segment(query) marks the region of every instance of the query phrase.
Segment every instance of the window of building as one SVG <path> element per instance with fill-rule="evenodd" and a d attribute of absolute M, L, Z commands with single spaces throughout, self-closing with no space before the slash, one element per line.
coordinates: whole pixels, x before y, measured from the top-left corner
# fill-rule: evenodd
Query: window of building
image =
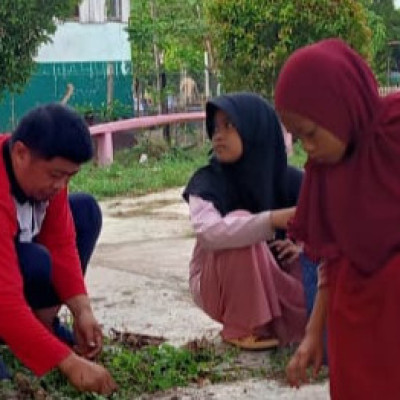
<path fill-rule="evenodd" d="M 122 19 L 122 0 L 107 0 L 107 16 L 109 20 L 116 20 L 121 21 Z"/>

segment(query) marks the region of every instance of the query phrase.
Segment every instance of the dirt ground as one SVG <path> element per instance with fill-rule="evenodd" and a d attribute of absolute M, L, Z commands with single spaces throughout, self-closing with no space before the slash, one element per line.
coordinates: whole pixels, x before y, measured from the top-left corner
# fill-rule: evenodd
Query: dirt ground
<path fill-rule="evenodd" d="M 205 337 L 215 341 L 219 340 L 220 325 L 209 318 L 193 304 L 188 288 L 188 265 L 194 240 L 188 218 L 187 206 L 180 198 L 181 189 L 172 189 L 164 192 L 136 198 L 125 198 L 108 200 L 101 203 L 104 218 L 103 229 L 98 246 L 92 259 L 87 278 L 89 291 L 95 313 L 107 333 L 111 328 L 149 335 L 164 336 L 171 344 L 180 345 L 197 338 Z M 265 380 L 248 380 L 226 384 L 212 385 L 179 389 L 143 398 L 172 399 L 305 399 L 325 400 L 329 397 L 326 383 L 309 386 L 296 390 L 279 385 L 276 381 Z M 244 359 L 262 365 L 268 362 L 268 352 L 247 353 L 243 352 Z"/>

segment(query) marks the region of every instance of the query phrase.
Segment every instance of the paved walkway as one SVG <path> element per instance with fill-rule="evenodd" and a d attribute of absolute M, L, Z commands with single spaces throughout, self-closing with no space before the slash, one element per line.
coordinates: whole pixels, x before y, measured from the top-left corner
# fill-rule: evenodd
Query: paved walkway
<path fill-rule="evenodd" d="M 104 216 L 103 231 L 88 272 L 88 285 L 95 312 L 106 332 L 111 328 L 125 329 L 133 332 L 166 337 L 173 344 L 179 345 L 196 338 L 207 337 L 216 339 L 221 326 L 210 319 L 192 303 L 188 287 L 188 265 L 194 240 L 188 218 L 187 206 L 180 198 L 181 189 L 175 189 L 138 198 L 127 198 L 105 201 L 101 204 Z M 295 390 L 279 386 L 275 381 L 261 380 L 248 380 L 221 385 L 210 385 L 200 388 L 179 389 L 157 396 L 145 397 L 153 398 L 204 399 L 306 399 L 325 400 L 329 398 L 326 384 L 314 385 Z M 265 352 L 250 355 L 259 358 L 260 364 L 269 357 Z"/>

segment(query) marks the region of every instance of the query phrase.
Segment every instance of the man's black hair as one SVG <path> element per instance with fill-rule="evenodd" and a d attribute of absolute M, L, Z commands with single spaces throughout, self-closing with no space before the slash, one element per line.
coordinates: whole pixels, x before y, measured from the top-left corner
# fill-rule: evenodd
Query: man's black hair
<path fill-rule="evenodd" d="M 11 137 L 11 147 L 15 142 L 20 141 L 26 145 L 33 153 L 42 158 L 48 160 L 57 157 L 61 157 L 75 163 L 80 164 L 85 162 L 91 159 L 93 155 L 93 146 L 88 128 L 84 120 L 72 109 L 58 103 L 49 103 L 35 108 L 26 114 L 21 120 Z"/>

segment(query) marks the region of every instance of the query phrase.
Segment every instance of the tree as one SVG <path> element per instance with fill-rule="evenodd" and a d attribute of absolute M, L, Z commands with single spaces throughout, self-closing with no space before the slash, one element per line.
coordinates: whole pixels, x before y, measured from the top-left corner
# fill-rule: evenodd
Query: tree
<path fill-rule="evenodd" d="M 389 77 L 388 74 L 391 70 L 399 71 L 400 67 L 400 10 L 395 9 L 393 0 L 362 0 L 369 11 L 369 12 L 374 14 L 385 26 L 386 34 L 384 39 L 377 50 L 374 62 L 375 69 L 381 79 L 381 81 L 386 82 Z"/>
<path fill-rule="evenodd" d="M 128 31 L 131 44 L 136 96 L 137 100 L 143 94 L 144 86 L 151 86 L 154 80 L 158 80 L 157 87 L 158 91 L 157 95 L 159 102 L 163 95 L 161 88 L 162 84 L 160 74 L 179 73 L 182 69 L 197 70 L 202 70 L 204 59 L 203 53 L 206 28 L 203 22 L 202 13 L 202 0 L 131 0 L 131 16 Z"/>
<path fill-rule="evenodd" d="M 247 89 L 261 93 L 267 97 L 272 97 L 274 84 L 282 64 L 295 49 L 321 39 L 331 37 L 341 37 L 370 61 L 373 59 L 375 40 L 381 40 L 384 30 L 378 19 L 374 21 L 374 28 L 378 30 L 378 38 L 371 32 L 368 12 L 360 2 L 355 0 L 268 0 L 264 1 L 242 0 L 205 0 L 206 16 L 210 29 L 216 62 L 221 75 L 222 84 L 226 91 Z"/>
<path fill-rule="evenodd" d="M 34 58 L 40 45 L 50 41 L 50 37 L 56 30 L 56 18 L 61 20 L 72 15 L 76 6 L 81 2 L 78 0 L 1 0 L 0 7 L 0 95 L 6 90 L 13 92 L 21 90 L 27 82 L 33 71 L 35 65 Z"/>

